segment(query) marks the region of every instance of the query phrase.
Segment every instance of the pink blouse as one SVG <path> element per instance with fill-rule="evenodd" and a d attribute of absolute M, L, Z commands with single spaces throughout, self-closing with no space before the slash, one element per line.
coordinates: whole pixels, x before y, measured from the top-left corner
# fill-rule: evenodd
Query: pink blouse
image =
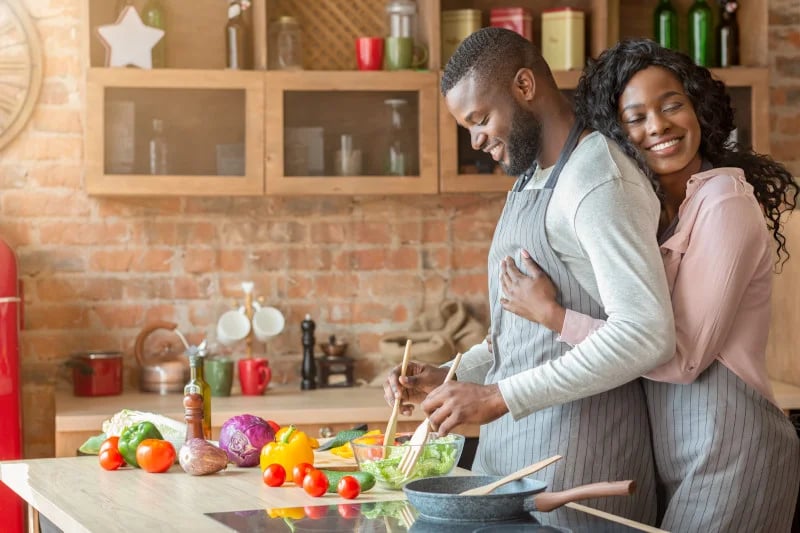
<path fill-rule="evenodd" d="M 683 384 L 691 383 L 717 359 L 740 378 L 772 402 L 776 403 L 766 369 L 766 348 L 769 330 L 772 269 L 776 257 L 773 241 L 767 229 L 763 213 L 741 168 L 718 168 L 694 175 L 688 180 L 686 197 L 679 209 L 679 219 L 674 234 L 660 246 L 671 293 L 676 330 L 676 352 L 673 359 L 644 376 L 652 380 Z M 606 323 L 567 309 L 560 340 L 575 345 Z"/>

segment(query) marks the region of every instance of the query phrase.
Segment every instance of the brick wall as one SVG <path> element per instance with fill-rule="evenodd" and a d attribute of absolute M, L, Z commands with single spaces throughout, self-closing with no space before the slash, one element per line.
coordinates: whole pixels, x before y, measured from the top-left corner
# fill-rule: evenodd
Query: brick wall
<path fill-rule="evenodd" d="M 239 281 L 253 279 L 258 296 L 285 312 L 287 331 L 270 343 L 269 353 L 278 381 L 291 382 L 299 377 L 300 321 L 306 312 L 315 318 L 320 341 L 332 332 L 349 340 L 359 361 L 359 376 L 372 376 L 377 339 L 385 330 L 406 325 L 419 313 L 446 297 L 461 298 L 485 322 L 485 262 L 487 247 L 502 201 L 500 196 L 306 198 L 92 199 L 82 191 L 82 82 L 79 34 L 80 0 L 24 0 L 35 19 L 45 47 L 45 80 L 40 100 L 29 126 L 0 156 L 0 234 L 17 250 L 25 289 L 26 322 L 22 340 L 23 399 L 26 458 L 53 455 L 53 387 L 56 382 L 67 383 L 68 375 L 62 364 L 69 353 L 86 349 L 118 349 L 127 352 L 128 375 L 133 378 L 132 343 L 140 328 L 152 318 L 173 321 L 196 342 L 212 327 L 216 318 L 239 294 Z M 771 0 L 770 31 L 774 154 L 800 174 L 800 9 L 795 0 Z"/>
<path fill-rule="evenodd" d="M 771 95 L 771 123 L 773 127 L 771 135 L 771 152 L 776 159 L 785 163 L 796 176 L 800 176 L 800 3 L 795 0 L 769 0 L 769 56 Z"/>

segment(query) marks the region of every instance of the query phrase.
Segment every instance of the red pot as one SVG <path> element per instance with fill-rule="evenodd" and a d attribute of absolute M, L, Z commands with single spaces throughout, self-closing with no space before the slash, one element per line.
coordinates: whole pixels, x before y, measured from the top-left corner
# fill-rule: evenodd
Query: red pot
<path fill-rule="evenodd" d="M 113 351 L 87 352 L 73 354 L 68 363 L 73 371 L 74 396 L 98 396 L 117 395 L 122 393 L 122 353 Z"/>

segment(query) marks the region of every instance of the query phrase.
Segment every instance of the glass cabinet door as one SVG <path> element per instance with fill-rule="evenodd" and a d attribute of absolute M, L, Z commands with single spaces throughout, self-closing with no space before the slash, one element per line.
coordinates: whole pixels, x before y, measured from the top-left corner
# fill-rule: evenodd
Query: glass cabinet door
<path fill-rule="evenodd" d="M 113 69 L 93 69 L 90 73 L 88 87 L 87 162 L 87 191 L 92 194 L 118 194 L 231 195 L 263 193 L 263 75 L 259 73 L 200 71 L 146 71 Z"/>
<path fill-rule="evenodd" d="M 420 194 L 437 192 L 437 120 L 436 111 L 437 77 L 435 73 L 423 72 L 390 73 L 384 72 L 314 72 L 296 73 L 268 72 L 267 77 L 267 194 Z"/>

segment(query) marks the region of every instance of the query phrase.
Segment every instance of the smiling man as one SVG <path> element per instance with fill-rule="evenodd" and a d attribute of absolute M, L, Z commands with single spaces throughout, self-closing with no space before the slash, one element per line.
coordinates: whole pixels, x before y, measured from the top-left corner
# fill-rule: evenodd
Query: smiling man
<path fill-rule="evenodd" d="M 629 498 L 610 498 L 591 501 L 594 507 L 651 524 L 656 517 L 653 461 L 644 395 L 637 377 L 669 359 L 674 352 L 674 325 L 664 272 L 656 239 L 660 205 L 649 182 L 614 143 L 577 123 L 571 102 L 558 89 L 548 66 L 534 45 L 512 31 L 486 27 L 467 38 L 446 65 L 441 87 L 448 109 L 461 126 L 469 130 L 473 147 L 489 153 L 510 174 L 520 176 L 508 197 L 494 235 L 488 261 L 492 351 L 485 342 L 465 352 L 455 381 L 440 386 L 446 369 L 412 363 L 402 381 L 395 369 L 384 386 L 389 403 L 400 393 L 405 403 L 421 402 L 434 427 L 445 433 L 461 423 L 482 424 L 473 471 L 502 476 L 557 453 L 565 458 L 537 475 L 552 491 L 598 481 L 634 479 L 639 489 Z M 547 328 L 502 310 L 500 285 L 501 263 L 511 259 L 522 268 L 521 252 L 525 249 L 557 285 L 560 305 L 606 321 L 606 325 L 572 349 Z"/>

